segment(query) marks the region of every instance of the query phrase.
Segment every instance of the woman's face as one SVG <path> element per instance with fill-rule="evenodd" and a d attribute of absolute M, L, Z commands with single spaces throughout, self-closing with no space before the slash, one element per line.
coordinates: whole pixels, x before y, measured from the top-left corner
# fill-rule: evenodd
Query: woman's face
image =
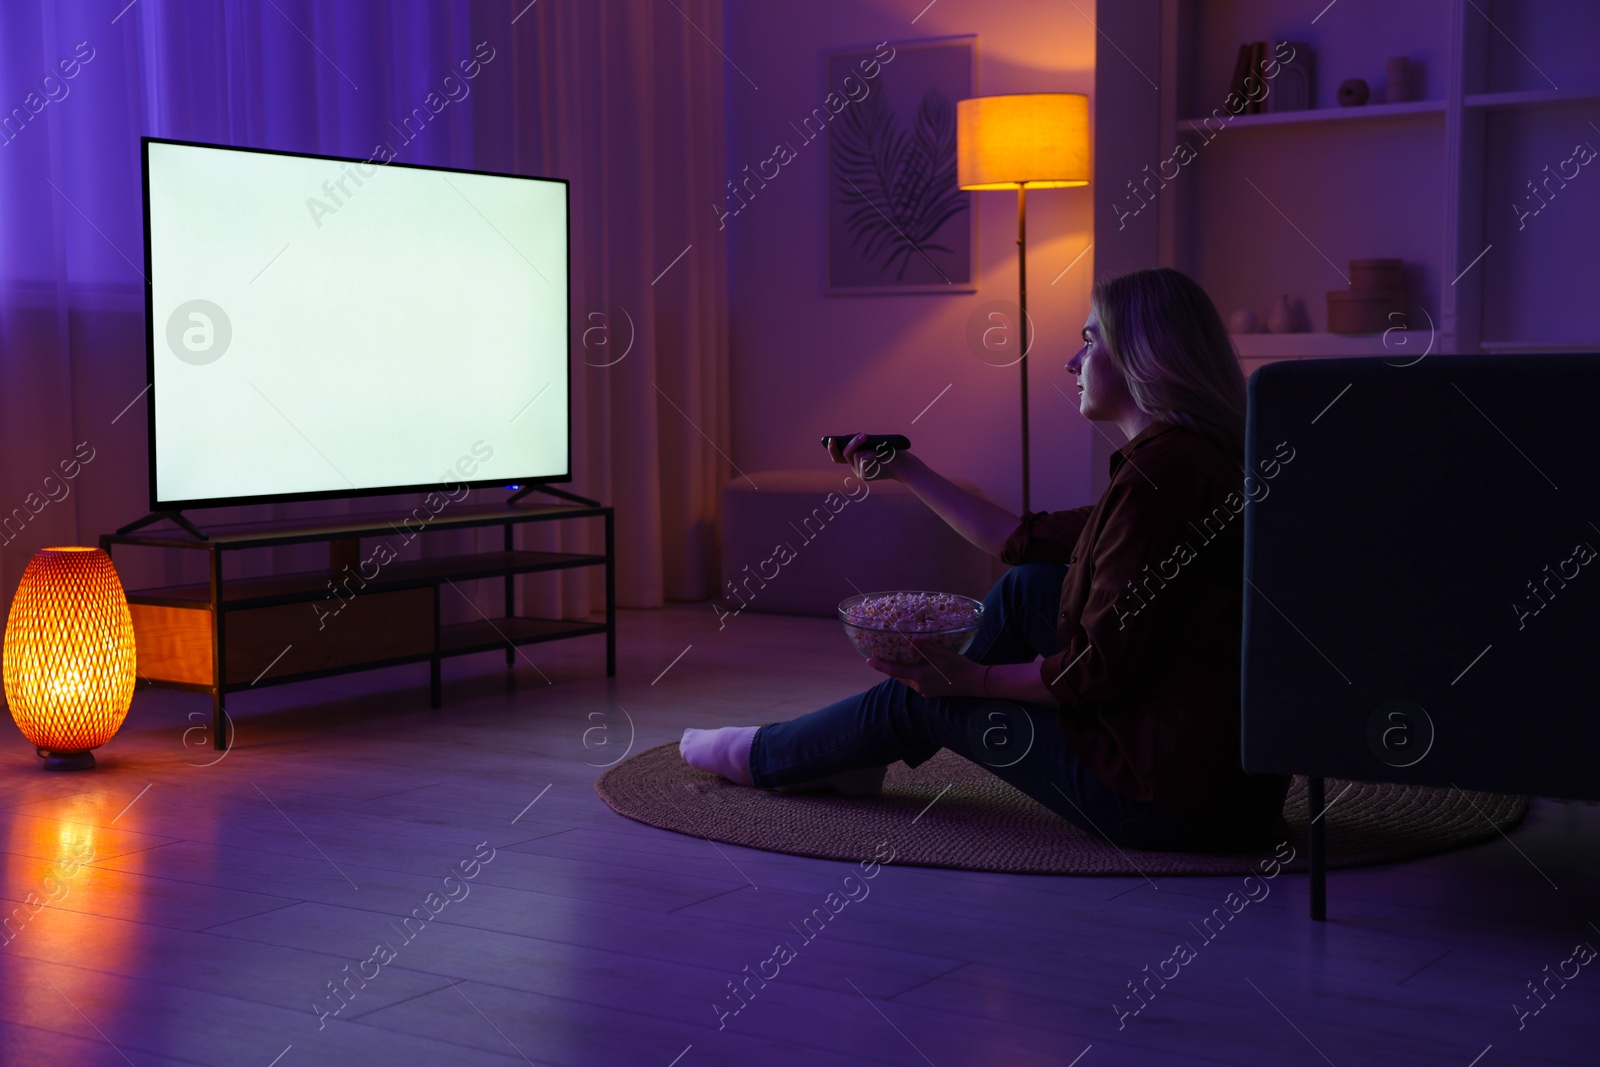
<path fill-rule="evenodd" d="M 1113 361 L 1100 335 L 1097 312 L 1091 309 L 1082 333 L 1084 344 L 1066 365 L 1066 369 L 1078 376 L 1080 412 L 1086 418 L 1098 421 L 1114 421 L 1138 410 L 1123 375 Z"/>

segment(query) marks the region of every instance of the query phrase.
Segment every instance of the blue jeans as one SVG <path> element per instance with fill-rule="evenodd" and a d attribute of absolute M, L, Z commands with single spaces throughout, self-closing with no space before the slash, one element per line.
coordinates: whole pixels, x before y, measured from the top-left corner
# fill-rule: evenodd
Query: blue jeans
<path fill-rule="evenodd" d="M 1158 850 L 1186 848 L 1188 835 L 1151 804 L 1136 801 L 1103 784 L 1081 761 L 1056 723 L 1057 705 L 971 697 L 931 698 L 922 696 L 898 680 L 888 678 L 871 689 L 790 721 L 761 726 L 753 739 L 750 757 L 753 785 L 768 789 L 818 778 L 843 770 L 884 766 L 899 760 L 914 768 L 945 748 L 987 769 L 1075 825 L 1121 846 Z M 1023 663 L 1058 652 L 1057 620 L 1066 564 L 1032 563 L 1013 567 L 986 595 L 983 621 L 966 655 L 983 664 Z"/>

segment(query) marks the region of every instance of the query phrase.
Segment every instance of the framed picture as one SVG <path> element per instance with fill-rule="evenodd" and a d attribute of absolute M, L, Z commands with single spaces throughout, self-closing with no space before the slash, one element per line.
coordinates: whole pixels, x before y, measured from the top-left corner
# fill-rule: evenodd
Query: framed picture
<path fill-rule="evenodd" d="M 959 293 L 975 291 L 976 205 L 973 195 L 957 188 L 956 101 L 976 94 L 976 34 L 829 51 L 824 54 L 825 106 L 819 112 L 833 115 L 828 123 L 826 286 L 828 294 Z"/>

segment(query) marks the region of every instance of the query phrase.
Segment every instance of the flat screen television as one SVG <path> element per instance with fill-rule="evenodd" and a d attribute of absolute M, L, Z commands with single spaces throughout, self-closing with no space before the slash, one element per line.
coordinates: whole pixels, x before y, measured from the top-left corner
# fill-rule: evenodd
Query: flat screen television
<path fill-rule="evenodd" d="M 565 180 L 144 138 L 143 148 L 151 508 L 157 511 L 239 504 L 570 480 L 569 197 Z"/>

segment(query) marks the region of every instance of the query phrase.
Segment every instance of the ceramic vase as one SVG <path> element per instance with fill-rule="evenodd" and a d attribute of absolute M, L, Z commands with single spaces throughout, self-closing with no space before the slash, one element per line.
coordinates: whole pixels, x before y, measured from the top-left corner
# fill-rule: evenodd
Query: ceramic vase
<path fill-rule="evenodd" d="M 1273 333 L 1292 333 L 1298 331 L 1298 317 L 1288 295 L 1284 294 L 1280 296 L 1269 315 L 1267 321 L 1267 329 Z"/>

